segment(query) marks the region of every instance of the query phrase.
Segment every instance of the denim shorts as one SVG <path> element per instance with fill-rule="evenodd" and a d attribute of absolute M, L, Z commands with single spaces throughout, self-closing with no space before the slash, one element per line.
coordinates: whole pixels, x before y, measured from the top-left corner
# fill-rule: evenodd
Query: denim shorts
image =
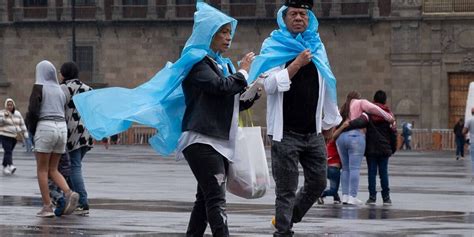
<path fill-rule="evenodd" d="M 54 153 L 61 154 L 65 152 L 65 150 L 67 139 L 67 126 L 65 121 L 57 122 L 59 121 L 42 120 L 44 121 L 39 121 L 34 138 L 34 151 L 44 153 Z"/>

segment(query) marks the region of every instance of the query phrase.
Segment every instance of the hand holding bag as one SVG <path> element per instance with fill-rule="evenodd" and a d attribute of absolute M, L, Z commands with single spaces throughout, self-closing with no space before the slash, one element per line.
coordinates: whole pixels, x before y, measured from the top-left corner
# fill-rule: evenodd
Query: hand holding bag
<path fill-rule="evenodd" d="M 253 199 L 263 197 L 270 185 L 270 179 L 263 140 L 261 136 L 261 127 L 238 127 L 234 157 L 234 161 L 229 164 L 229 172 L 227 182 L 227 190 L 231 193 L 237 196 L 248 199 Z"/>

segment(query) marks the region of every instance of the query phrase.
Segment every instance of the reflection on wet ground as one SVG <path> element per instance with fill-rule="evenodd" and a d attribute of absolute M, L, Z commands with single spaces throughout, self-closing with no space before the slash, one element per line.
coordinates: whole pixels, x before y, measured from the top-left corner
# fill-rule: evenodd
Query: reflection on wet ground
<path fill-rule="evenodd" d="M 380 220 L 387 219 L 437 222 L 470 223 L 474 223 L 474 213 L 470 212 L 428 211 L 430 210 L 402 210 L 391 207 L 377 206 L 362 206 L 342 205 L 329 204 L 325 205 L 315 205 L 306 215 L 315 218 L 357 219 L 358 220 Z M 154 201 L 99 199 L 90 199 L 92 209 L 135 211 L 166 212 L 191 212 L 193 202 L 161 201 Z M 240 204 L 230 203 L 227 208 L 229 213 L 235 213 L 253 215 L 272 215 L 274 209 L 274 205 L 252 204 Z M 34 197 L 10 196 L 0 196 L 0 206 L 41 206 L 41 199 Z"/>

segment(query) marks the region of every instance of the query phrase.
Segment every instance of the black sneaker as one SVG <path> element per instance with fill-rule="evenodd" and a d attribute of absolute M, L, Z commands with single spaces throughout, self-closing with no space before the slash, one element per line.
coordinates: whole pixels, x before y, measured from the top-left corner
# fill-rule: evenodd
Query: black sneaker
<path fill-rule="evenodd" d="M 383 201 L 383 205 L 386 206 L 391 206 L 392 205 L 392 201 L 391 201 L 390 197 L 386 197 L 388 198 L 384 198 Z"/>
<path fill-rule="evenodd" d="M 369 198 L 366 202 L 365 204 L 368 205 L 376 205 L 376 199 L 371 197 L 370 197 Z"/>
<path fill-rule="evenodd" d="M 81 205 L 79 206 L 74 210 L 72 214 L 77 215 L 88 215 L 89 213 L 89 206 L 87 205 Z"/>
<path fill-rule="evenodd" d="M 340 198 L 338 194 L 336 194 L 333 198 L 333 203 L 336 204 L 341 204 L 342 203 Z"/>

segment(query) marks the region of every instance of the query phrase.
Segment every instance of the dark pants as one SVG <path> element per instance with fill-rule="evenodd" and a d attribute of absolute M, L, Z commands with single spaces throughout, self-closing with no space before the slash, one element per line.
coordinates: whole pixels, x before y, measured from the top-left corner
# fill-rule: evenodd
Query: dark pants
<path fill-rule="evenodd" d="M 377 156 L 367 156 L 368 174 L 368 183 L 369 195 L 372 199 L 376 200 L 376 182 L 377 170 L 380 178 L 380 184 L 382 191 L 382 198 L 384 199 L 389 198 L 390 194 L 388 172 L 388 165 L 389 157 Z"/>
<path fill-rule="evenodd" d="M 332 196 L 334 197 L 334 200 L 340 200 L 338 193 L 340 182 L 340 174 L 341 176 L 340 167 L 328 166 L 327 171 L 327 179 L 329 179 L 330 183 L 330 188 L 324 191 L 321 197 Z"/>
<path fill-rule="evenodd" d="M 411 150 L 411 148 L 409 136 L 403 136 L 403 140 L 402 147 L 402 149 L 404 145 L 406 150 Z"/>
<path fill-rule="evenodd" d="M 228 166 L 227 159 L 211 147 L 210 145 L 195 143 L 184 149 L 183 153 L 198 183 L 196 198 L 187 229 L 186 236 L 191 237 L 203 237 L 208 221 L 210 226 L 213 236 L 229 236 L 226 213 L 225 210 L 226 205 L 225 192 L 225 183 Z"/>
<path fill-rule="evenodd" d="M 456 144 L 456 156 L 459 156 L 464 157 L 464 150 L 465 140 L 464 136 L 456 136 L 456 140 L 455 138 Z"/>
<path fill-rule="evenodd" d="M 13 165 L 13 162 L 12 153 L 15 147 L 17 142 L 16 138 L 13 138 L 5 136 L 0 135 L 0 139 L 4 150 L 3 164 L 2 162 L 3 167 L 10 166 L 8 165 Z"/>
<path fill-rule="evenodd" d="M 271 150 L 272 164 L 272 172 L 276 187 L 276 199 L 275 203 L 276 209 L 276 231 L 273 236 L 292 236 L 292 228 L 293 224 L 301 221 L 303 217 L 322 193 L 326 186 L 326 149 L 324 139 L 322 134 L 309 134 L 305 135 L 292 132 L 284 132 L 282 142 L 277 142 L 273 141 Z M 302 165 L 305 179 L 304 184 L 297 193 L 299 173 L 298 166 L 298 162 Z"/>

